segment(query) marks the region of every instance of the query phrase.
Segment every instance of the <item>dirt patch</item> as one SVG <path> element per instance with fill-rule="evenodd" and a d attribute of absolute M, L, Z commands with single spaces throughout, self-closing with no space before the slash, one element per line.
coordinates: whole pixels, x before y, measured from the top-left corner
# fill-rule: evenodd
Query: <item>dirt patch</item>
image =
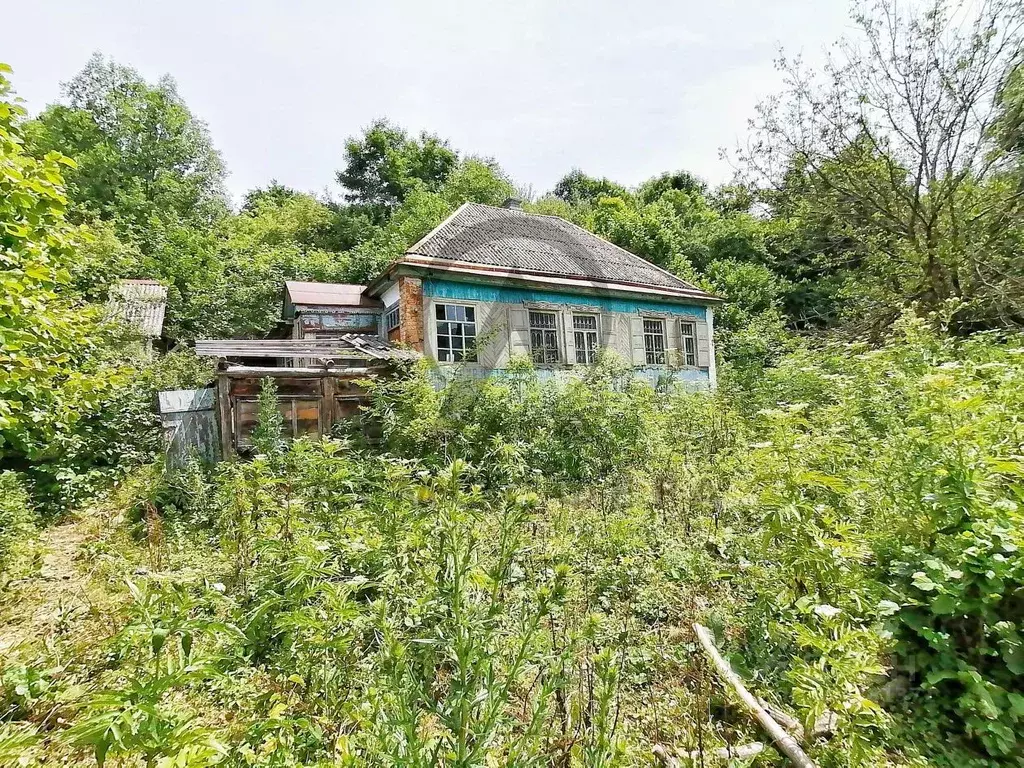
<path fill-rule="evenodd" d="M 72 621 L 89 610 L 90 604 L 86 589 L 91 573 L 84 546 L 97 537 L 98 521 L 90 517 L 77 517 L 66 522 L 43 530 L 37 538 L 22 572 L 26 574 L 9 582 L 0 601 L 0 661 L 21 647 L 47 638 L 69 628 Z"/>

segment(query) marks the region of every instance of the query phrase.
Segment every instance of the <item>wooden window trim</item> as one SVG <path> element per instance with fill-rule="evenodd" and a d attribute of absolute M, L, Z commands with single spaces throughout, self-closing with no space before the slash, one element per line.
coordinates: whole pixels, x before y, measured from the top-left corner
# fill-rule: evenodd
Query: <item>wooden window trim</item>
<path fill-rule="evenodd" d="M 681 319 L 679 322 L 679 336 L 680 354 L 684 368 L 698 369 L 697 332 L 697 320 L 691 320 Z M 691 342 L 692 348 L 688 349 L 687 342 Z M 688 334 L 685 329 L 690 329 Z"/>
<path fill-rule="evenodd" d="M 667 323 L 665 318 L 652 315 L 643 315 L 642 321 L 645 361 L 646 366 L 665 366 L 668 360 Z M 647 323 L 658 323 L 660 327 L 660 332 L 648 332 Z"/>
<path fill-rule="evenodd" d="M 570 312 L 571 326 L 567 331 L 573 334 L 575 363 L 582 365 L 591 365 L 595 364 L 601 349 L 602 342 L 601 337 L 601 316 L 599 312 L 581 311 Z M 576 328 L 576 318 L 586 318 L 594 320 L 594 328 Z M 589 350 L 586 343 L 587 337 L 592 334 L 594 339 L 593 349 Z M 584 355 L 581 361 L 581 351 Z M 583 341 L 580 345 L 581 336 Z M 593 359 L 588 359 L 591 355 Z"/>
<path fill-rule="evenodd" d="M 564 360 L 564 344 L 559 340 L 562 314 L 560 310 L 536 307 L 527 307 L 527 324 L 529 331 L 531 360 L 535 366 L 547 367 L 560 365 Z M 534 315 L 550 315 L 553 321 L 552 326 L 542 325 L 534 326 Z M 541 334 L 541 343 L 539 347 L 534 345 L 535 332 Z M 553 349 L 555 353 L 555 360 L 549 360 L 546 352 Z M 540 352 L 543 359 L 537 360 L 537 352 Z M 549 337 L 553 344 L 547 343 Z"/>
<path fill-rule="evenodd" d="M 433 300 L 431 304 L 430 316 L 431 328 L 433 333 L 434 355 L 438 363 L 449 364 L 477 363 L 479 359 L 478 350 L 476 346 L 479 336 L 479 308 L 477 303 L 454 300 Z M 464 329 L 462 334 L 440 334 L 439 329 L 439 323 L 469 325 L 473 325 L 472 346 L 472 354 L 465 354 L 470 347 L 466 345 Z M 473 311 L 473 320 L 438 320 L 437 315 L 438 307 L 462 307 Z M 440 337 L 443 335 L 450 340 L 458 336 L 462 338 L 463 344 L 463 357 L 459 360 L 454 359 L 454 348 L 450 346 L 445 349 L 453 359 L 441 360 L 442 349 L 440 345 Z"/>

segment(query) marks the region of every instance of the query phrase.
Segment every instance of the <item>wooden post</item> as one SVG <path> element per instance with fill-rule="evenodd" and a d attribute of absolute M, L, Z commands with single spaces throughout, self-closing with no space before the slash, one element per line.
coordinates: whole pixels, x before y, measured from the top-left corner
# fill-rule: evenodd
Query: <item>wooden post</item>
<path fill-rule="evenodd" d="M 218 421 L 220 436 L 221 459 L 226 461 L 231 459 L 234 455 L 230 398 L 230 378 L 223 372 L 217 376 L 217 403 Z"/>
<path fill-rule="evenodd" d="M 329 371 L 323 375 L 322 381 L 320 407 L 320 437 L 331 434 L 330 433 L 335 421 L 336 399 L 335 376 Z"/>

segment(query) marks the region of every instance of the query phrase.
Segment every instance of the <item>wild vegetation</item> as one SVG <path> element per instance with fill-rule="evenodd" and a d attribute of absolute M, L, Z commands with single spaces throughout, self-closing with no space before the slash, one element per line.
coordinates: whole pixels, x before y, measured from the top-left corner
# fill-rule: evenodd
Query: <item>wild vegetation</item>
<path fill-rule="evenodd" d="M 456 380 L 438 391 L 423 364 L 375 387 L 369 418 L 381 427 L 377 443 L 343 431 L 322 442 L 282 442 L 272 385 L 265 385 L 251 459 L 164 471 L 152 403 L 155 391 L 204 384 L 210 371 L 186 349 L 195 337 L 260 335 L 274 324 L 282 279 L 366 280 L 465 200 L 498 204 L 517 190 L 493 160 L 463 156 L 436 135 L 413 136 L 382 119 L 345 145 L 339 201 L 268 183 L 232 210 L 223 190 L 224 163 L 169 77 L 150 85 L 130 68 L 96 57 L 66 86 L 64 99 L 30 120 L 0 73 L 0 446 L 0 765 L 74 764 L 175 766 L 784 764 L 706 659 L 692 628 L 702 623 L 750 689 L 785 716 L 818 766 L 1001 766 L 1024 765 L 1024 341 L 1022 8 L 1000 0 L 948 11 L 938 4 L 911 16 L 891 4 L 856 9 L 862 35 L 840 47 L 821 82 L 786 61 L 789 90 L 760 108 L 734 184 L 714 189 L 685 172 L 666 173 L 633 189 L 574 170 L 527 209 L 563 216 L 729 299 L 719 318 L 720 387 L 714 392 L 662 391 L 636 379 L 609 356 L 580 378 L 544 383 L 525 365 L 487 381 Z M 151 361 L 102 312 L 107 286 L 120 277 L 158 277 L 171 287 L 167 334 L 180 348 Z"/>

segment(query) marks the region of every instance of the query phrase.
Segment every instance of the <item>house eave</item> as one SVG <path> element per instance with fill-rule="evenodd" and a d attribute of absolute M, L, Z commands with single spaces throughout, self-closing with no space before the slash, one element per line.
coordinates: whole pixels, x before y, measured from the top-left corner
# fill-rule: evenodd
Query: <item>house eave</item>
<path fill-rule="evenodd" d="M 673 302 L 684 302 L 708 305 L 721 304 L 724 299 L 699 290 L 614 281 L 604 281 L 537 271 L 519 270 L 408 253 L 405 257 L 395 262 L 376 280 L 367 287 L 367 292 L 381 289 L 399 273 L 416 274 L 443 274 L 447 277 L 464 281 L 473 280 L 522 285 L 550 290 L 566 290 L 597 294 L 618 294 L 641 297 Z"/>

